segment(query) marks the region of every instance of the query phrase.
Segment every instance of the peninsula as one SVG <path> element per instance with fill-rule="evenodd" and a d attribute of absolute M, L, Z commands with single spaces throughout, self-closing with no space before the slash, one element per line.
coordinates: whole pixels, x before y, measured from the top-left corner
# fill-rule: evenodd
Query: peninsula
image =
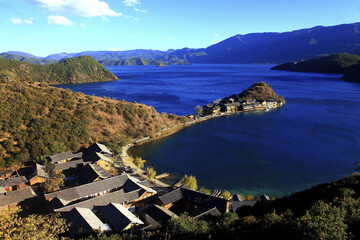
<path fill-rule="evenodd" d="M 264 82 L 258 82 L 260 83 L 255 83 L 249 88 L 238 94 L 216 100 L 213 102 L 208 104 L 203 107 L 202 115 L 226 115 L 239 112 L 257 111 L 264 110 L 268 110 L 280 107 L 284 105 L 286 101 L 283 97 L 276 94 L 272 89 L 270 85 Z"/>

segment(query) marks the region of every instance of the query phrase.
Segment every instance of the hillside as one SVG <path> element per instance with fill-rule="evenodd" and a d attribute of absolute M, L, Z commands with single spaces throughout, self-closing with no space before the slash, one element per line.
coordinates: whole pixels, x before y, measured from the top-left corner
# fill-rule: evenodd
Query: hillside
<path fill-rule="evenodd" d="M 292 61 L 296 61 L 299 59 L 307 59 L 345 52 L 353 54 L 360 54 L 360 23 L 354 23 L 327 27 L 319 26 L 308 29 L 303 29 L 289 32 L 277 33 L 254 33 L 242 35 L 237 35 L 224 40 L 205 49 L 206 55 L 190 59 L 190 63 L 280 63 Z"/>
<path fill-rule="evenodd" d="M 140 58 L 133 58 L 129 60 L 122 60 L 118 61 L 114 60 L 107 60 L 99 61 L 99 63 L 105 66 L 121 66 L 138 65 L 151 65 L 162 66 L 166 66 L 166 64 L 164 62 L 156 60 L 151 60 Z"/>
<path fill-rule="evenodd" d="M 236 99 L 234 100 L 248 99 L 252 99 L 261 100 L 265 101 L 274 100 L 278 102 L 281 102 L 286 103 L 285 99 L 281 96 L 276 94 L 273 90 L 270 84 L 268 84 L 264 82 L 258 82 L 260 83 L 255 83 L 249 88 L 238 94 L 233 95 L 230 97 Z"/>
<path fill-rule="evenodd" d="M 26 57 L 14 54 L 8 53 L 1 53 L 0 56 L 0 58 L 4 58 L 9 59 L 20 61 L 30 63 L 44 65 L 56 63 L 59 61 L 55 60 L 47 59 L 34 58 Z"/>
<path fill-rule="evenodd" d="M 114 150 L 119 152 L 122 145 L 126 144 L 130 140 L 153 134 L 161 129 L 177 124 L 184 119 L 174 115 L 160 114 L 152 107 L 141 104 L 112 100 L 104 98 L 89 96 L 82 93 L 50 87 L 45 84 L 14 81 L 10 83 L 0 83 L 0 168 L 14 164 L 20 164 L 25 161 L 40 156 L 54 154 L 69 150 L 78 150 L 81 146 L 100 141 L 105 143 Z"/>
<path fill-rule="evenodd" d="M 100 64 L 94 59 L 88 56 L 80 56 L 82 57 L 70 58 L 58 63 L 51 64 L 46 66 L 26 63 L 14 60 L 0 58 L 0 70 L 1 72 L 15 75 L 15 78 L 22 81 L 39 82 L 45 82 L 51 84 L 57 84 L 80 83 L 89 82 L 108 81 L 117 80 L 118 78 Z M 0 81 L 4 82 L 7 79 L 5 75 Z"/>
<path fill-rule="evenodd" d="M 328 73 L 344 73 L 352 66 L 360 63 L 360 56 L 352 54 L 341 53 L 343 54 L 336 54 L 326 57 L 303 60 L 296 62 L 290 62 L 283 64 L 278 65 L 270 69 L 273 70 L 282 70 L 300 72 L 305 72 Z"/>

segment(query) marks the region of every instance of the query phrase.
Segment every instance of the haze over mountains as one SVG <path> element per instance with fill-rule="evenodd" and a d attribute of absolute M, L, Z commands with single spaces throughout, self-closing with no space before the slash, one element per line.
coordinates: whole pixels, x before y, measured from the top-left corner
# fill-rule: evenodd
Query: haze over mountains
<path fill-rule="evenodd" d="M 64 53 L 49 55 L 41 60 L 54 60 L 58 61 L 65 58 L 88 55 L 94 58 L 98 61 L 111 60 L 117 61 L 130 60 L 134 58 L 140 58 L 150 60 L 157 60 L 169 64 L 208 63 L 280 63 L 330 55 L 343 52 L 355 54 L 360 54 L 360 23 L 353 23 L 327 27 L 319 26 L 311 28 L 281 33 L 254 33 L 243 35 L 236 35 L 206 48 L 196 49 L 186 48 L 175 50 L 171 49 L 167 51 L 151 50 L 143 50 L 143 49 L 123 51 L 89 51 L 77 53 Z M 38 59 L 40 58 L 27 53 L 17 52 L 7 52 L 10 53 L 32 59 Z M 11 56 L 6 57 L 11 59 Z"/>

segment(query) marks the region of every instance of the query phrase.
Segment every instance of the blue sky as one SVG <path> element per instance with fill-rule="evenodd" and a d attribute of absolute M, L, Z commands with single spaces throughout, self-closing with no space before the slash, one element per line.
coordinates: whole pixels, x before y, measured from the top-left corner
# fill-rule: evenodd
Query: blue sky
<path fill-rule="evenodd" d="M 0 26 L 2 34 L 0 41 L 0 52 L 11 51 L 24 51 L 40 56 L 63 52 L 69 53 L 90 50 L 116 50 L 149 49 L 166 50 L 172 48 L 176 49 L 186 47 L 198 48 L 207 46 L 237 34 L 243 34 L 257 32 L 283 32 L 320 25 L 327 26 L 348 23 L 360 22 L 360 0 L 354 0 L 254 0 L 107 0 L 0 0 Z"/>

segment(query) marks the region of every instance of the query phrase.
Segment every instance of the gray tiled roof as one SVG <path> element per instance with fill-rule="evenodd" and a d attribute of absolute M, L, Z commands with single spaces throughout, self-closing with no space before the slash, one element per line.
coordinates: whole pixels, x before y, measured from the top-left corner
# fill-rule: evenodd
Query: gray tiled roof
<path fill-rule="evenodd" d="M 85 156 L 85 161 L 89 162 L 94 163 L 98 162 L 99 160 L 103 160 L 108 162 L 111 163 L 113 162 L 110 157 L 105 155 L 106 154 L 102 154 L 98 152 L 94 152 L 92 153 L 91 153 Z"/>
<path fill-rule="evenodd" d="M 212 207 L 212 208 L 202 210 L 191 215 L 193 217 L 196 219 L 200 219 L 205 216 L 209 215 L 216 216 L 221 214 L 221 213 L 216 207 Z"/>
<path fill-rule="evenodd" d="M 200 192 L 192 190 L 185 188 L 179 188 L 170 192 L 158 197 L 158 198 L 162 203 L 164 205 L 175 202 L 179 200 L 184 199 L 195 203 L 204 205 L 210 207 L 217 207 L 218 211 L 225 212 L 227 209 L 227 205 L 228 201 L 225 199 L 217 197 Z"/>
<path fill-rule="evenodd" d="M 32 189 L 30 187 L 15 191 L 7 192 L 4 194 L 0 194 L 0 207 L 9 205 L 14 203 L 18 203 L 29 198 L 35 197 L 36 195 Z"/>
<path fill-rule="evenodd" d="M 77 199 L 108 190 L 111 190 L 117 188 L 122 188 L 124 184 L 128 181 L 128 176 L 126 175 L 118 175 L 120 176 L 113 177 L 103 180 L 81 185 L 67 189 L 62 190 L 44 195 L 46 200 L 53 199 L 51 198 L 57 197 L 69 201 L 75 200 Z"/>
<path fill-rule="evenodd" d="M 246 200 L 242 201 L 231 201 L 232 205 L 232 211 L 234 212 L 241 207 L 246 206 L 254 206 L 257 201 L 255 200 Z"/>
<path fill-rule="evenodd" d="M 83 184 L 84 183 L 89 183 L 94 181 L 99 178 L 101 179 L 105 179 L 111 177 L 111 176 L 108 172 L 100 166 L 95 164 L 88 164 L 81 168 L 80 169 L 79 178 L 79 182 Z"/>
<path fill-rule="evenodd" d="M 125 207 L 121 204 L 117 203 L 110 203 L 105 207 L 100 210 L 100 214 L 106 219 L 107 223 L 109 223 L 111 227 L 115 228 L 118 231 L 124 231 L 131 224 L 144 224 L 142 221 L 133 214 Z"/>
<path fill-rule="evenodd" d="M 108 229 L 105 225 L 90 209 L 84 208 L 74 208 L 70 213 L 61 215 L 67 220 L 67 221 L 70 225 L 69 230 L 70 235 L 73 236 L 81 229 L 84 231 L 100 230 L 101 232 L 104 231 L 108 230 Z"/>
<path fill-rule="evenodd" d="M 84 161 L 83 159 L 79 159 L 77 160 L 73 160 L 65 163 L 57 164 L 55 165 L 55 169 L 56 173 L 58 171 L 63 171 L 73 168 L 77 168 L 78 166 L 82 166 L 84 165 Z"/>
<path fill-rule="evenodd" d="M 110 150 L 104 145 L 99 143 L 95 143 L 93 144 L 87 148 L 87 150 L 90 154 L 91 153 L 95 152 L 102 153 L 112 154 Z"/>
<path fill-rule="evenodd" d="M 27 180 L 24 176 L 20 176 L 18 177 L 12 178 L 0 181 L 0 186 L 3 187 L 10 187 L 15 186 L 19 184 L 26 183 L 27 181 Z"/>
<path fill-rule="evenodd" d="M 232 199 L 235 201 L 243 201 L 243 199 L 242 195 L 237 194 L 232 196 L 234 197 Z"/>
<path fill-rule="evenodd" d="M 75 154 L 70 151 L 69 151 L 62 153 L 54 155 L 53 155 L 49 157 L 52 163 L 56 163 L 60 161 L 67 160 L 67 159 L 80 158 L 82 157 L 82 153 L 79 153 Z"/>
<path fill-rule="evenodd" d="M 45 166 L 43 166 L 39 164 L 35 164 L 29 167 L 25 170 L 26 172 L 26 178 L 29 180 L 35 177 L 40 176 L 38 177 L 48 178 L 48 174 L 45 171 Z"/>
<path fill-rule="evenodd" d="M 6 175 L 15 172 L 13 170 L 9 169 L 1 171 L 0 172 L 0 176 Z"/>
<path fill-rule="evenodd" d="M 141 215 L 146 215 L 151 217 L 151 220 L 155 220 L 158 223 L 163 223 L 167 222 L 170 218 L 178 218 L 178 215 L 177 215 L 164 207 L 157 205 L 153 205 L 140 209 Z M 152 225 L 157 225 L 156 223 L 152 223 Z"/>
<path fill-rule="evenodd" d="M 141 189 L 135 191 L 127 193 L 126 194 L 124 190 L 119 190 L 111 193 L 96 197 L 80 202 L 63 207 L 55 210 L 57 212 L 67 212 L 71 210 L 75 207 L 82 207 L 86 208 L 93 209 L 96 207 L 106 206 L 110 203 L 128 203 L 136 200 L 140 197 L 145 193 L 145 191 Z"/>

